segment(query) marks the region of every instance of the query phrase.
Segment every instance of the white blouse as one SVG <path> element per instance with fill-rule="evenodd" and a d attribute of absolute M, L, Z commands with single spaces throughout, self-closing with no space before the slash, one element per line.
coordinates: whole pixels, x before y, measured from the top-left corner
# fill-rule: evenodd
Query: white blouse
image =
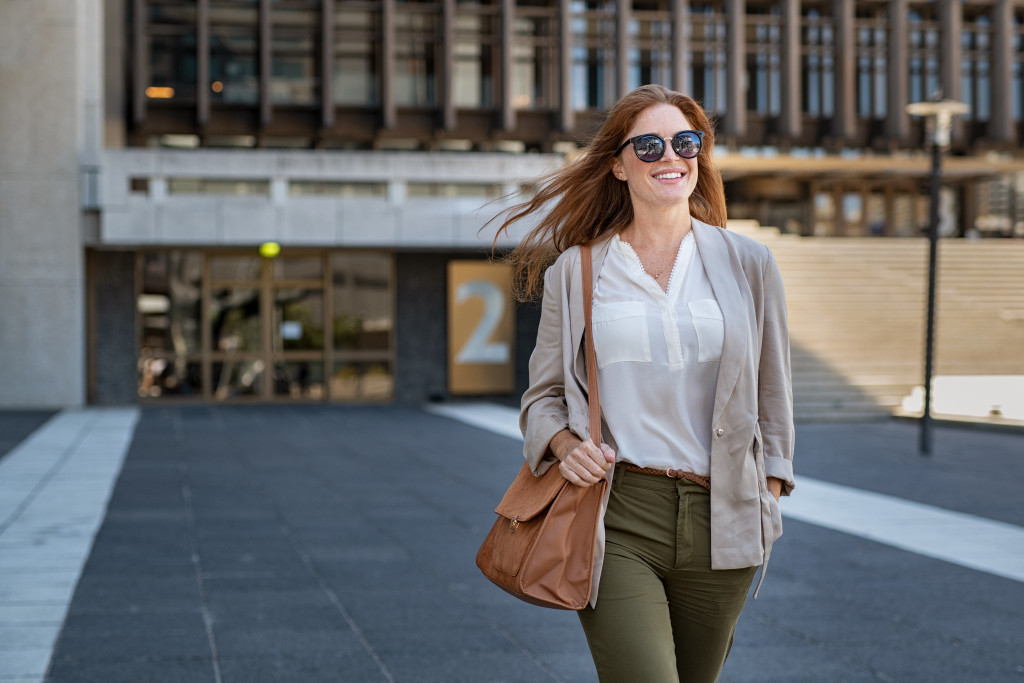
<path fill-rule="evenodd" d="M 709 477 L 712 420 L 724 335 L 724 322 L 691 232 L 682 240 L 666 292 L 647 274 L 632 247 L 615 235 L 595 286 L 593 312 L 594 335 L 602 413 L 618 447 L 618 459 L 644 467 L 677 468 Z"/>

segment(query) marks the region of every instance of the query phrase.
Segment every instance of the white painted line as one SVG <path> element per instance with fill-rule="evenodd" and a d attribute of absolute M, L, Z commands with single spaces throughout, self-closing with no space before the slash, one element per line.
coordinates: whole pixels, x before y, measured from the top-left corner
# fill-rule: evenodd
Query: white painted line
<path fill-rule="evenodd" d="M 873 492 L 834 484 L 806 477 L 798 477 L 795 494 L 782 500 L 782 512 L 785 517 L 851 534 L 907 551 L 1014 580 L 1024 582 L 1024 528 L 964 513 L 956 512 Z M 518 428 L 519 411 L 513 408 L 483 403 L 428 407 L 431 412 L 515 438 L 522 438 Z"/>
<path fill-rule="evenodd" d="M 444 416 L 512 438 L 522 440 L 522 435 L 518 423 L 519 410 L 512 408 L 491 403 L 453 404 L 429 404 L 425 406 L 427 411 Z"/>
<path fill-rule="evenodd" d="M 64 410 L 37 430 L 0 461 L 0 680 L 38 683 L 43 680 L 52 651 L 95 536 L 105 516 L 109 498 L 127 452 L 138 417 L 138 409 Z"/>

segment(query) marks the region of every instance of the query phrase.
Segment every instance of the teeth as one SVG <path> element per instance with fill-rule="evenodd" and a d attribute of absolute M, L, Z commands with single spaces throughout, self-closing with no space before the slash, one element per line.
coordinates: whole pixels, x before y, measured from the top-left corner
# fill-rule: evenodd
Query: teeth
<path fill-rule="evenodd" d="M 661 179 L 670 179 L 681 178 L 683 174 L 676 172 L 678 173 L 671 173 L 657 174 L 654 178 Z"/>

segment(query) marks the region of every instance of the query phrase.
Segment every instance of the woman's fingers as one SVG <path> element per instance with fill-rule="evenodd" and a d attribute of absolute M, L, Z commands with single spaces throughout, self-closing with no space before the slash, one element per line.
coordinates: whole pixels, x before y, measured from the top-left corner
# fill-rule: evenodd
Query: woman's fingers
<path fill-rule="evenodd" d="M 611 467 L 614 460 L 614 451 L 604 443 L 600 449 L 588 440 L 580 443 L 567 455 L 560 465 L 560 471 L 566 479 L 575 484 L 589 486 L 600 480 Z"/>

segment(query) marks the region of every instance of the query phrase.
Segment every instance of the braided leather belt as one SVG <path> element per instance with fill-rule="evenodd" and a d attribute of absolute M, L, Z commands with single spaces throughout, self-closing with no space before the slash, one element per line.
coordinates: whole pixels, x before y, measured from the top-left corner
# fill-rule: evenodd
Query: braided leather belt
<path fill-rule="evenodd" d="M 624 470 L 637 473 L 660 476 L 665 476 L 675 479 L 684 479 L 700 485 L 710 491 L 710 478 L 705 476 L 686 471 L 674 469 L 668 469 L 646 468 L 626 463 L 623 463 Z"/>

